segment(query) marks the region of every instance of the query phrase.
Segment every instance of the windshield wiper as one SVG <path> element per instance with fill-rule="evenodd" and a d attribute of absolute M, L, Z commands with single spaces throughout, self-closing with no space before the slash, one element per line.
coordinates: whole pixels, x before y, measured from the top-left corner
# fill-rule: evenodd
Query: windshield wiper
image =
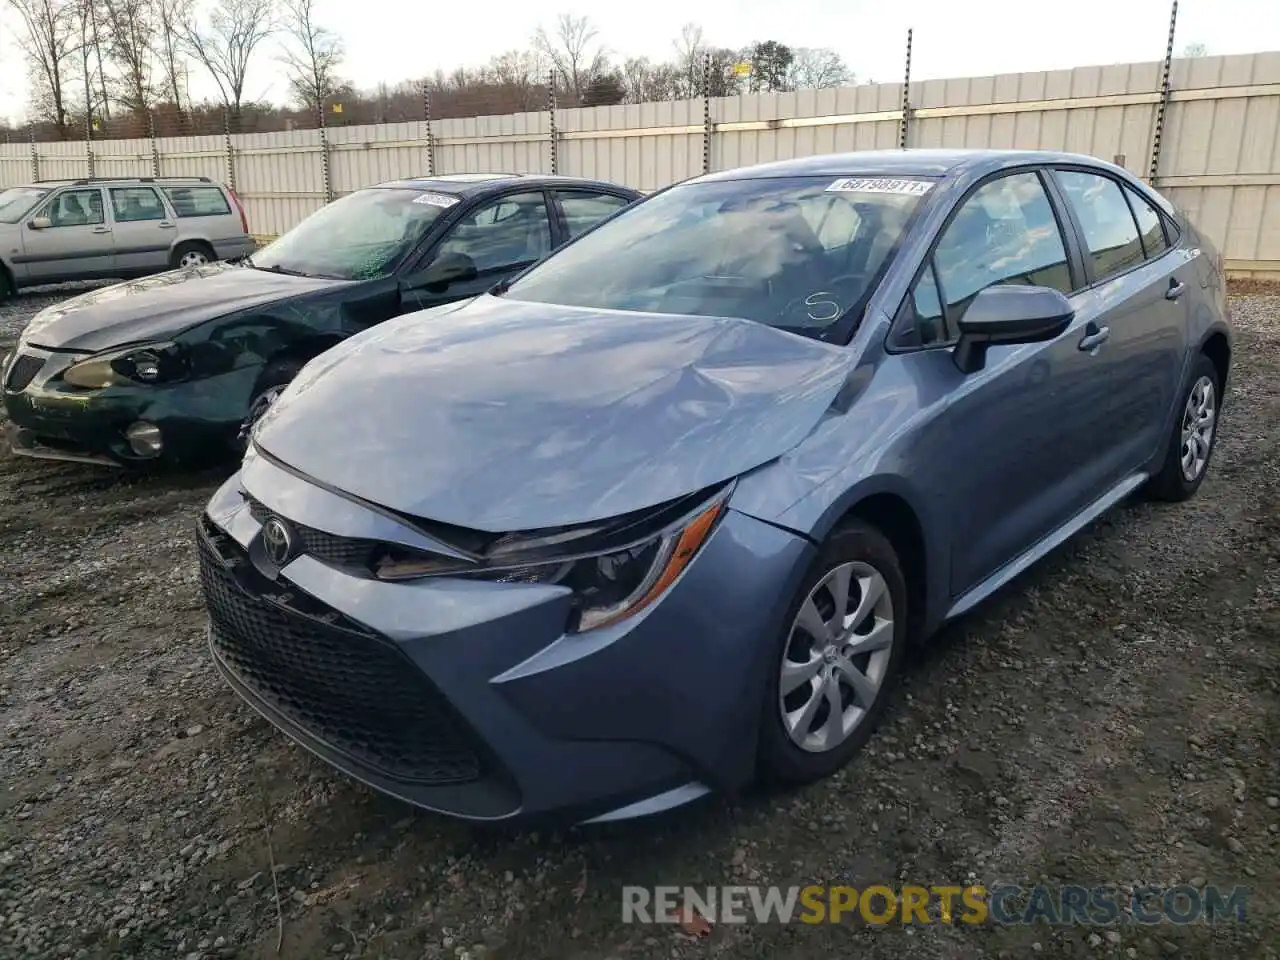
<path fill-rule="evenodd" d="M 245 264 L 251 268 L 265 272 L 270 272 L 282 275 L 301 277 L 311 277 L 312 275 L 307 273 L 286 268 L 279 265 L 263 266 L 255 263 L 250 259 L 246 257 Z"/>
<path fill-rule="evenodd" d="M 503 296 L 510 288 L 514 278 L 507 278 L 497 283 L 487 291 L 490 296 Z"/>

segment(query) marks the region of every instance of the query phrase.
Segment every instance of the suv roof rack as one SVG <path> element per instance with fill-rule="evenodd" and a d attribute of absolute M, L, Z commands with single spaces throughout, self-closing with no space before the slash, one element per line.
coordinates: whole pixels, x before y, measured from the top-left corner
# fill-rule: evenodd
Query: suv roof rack
<path fill-rule="evenodd" d="M 100 177 L 69 179 L 38 180 L 34 183 L 66 184 L 74 186 L 113 182 L 141 182 L 145 183 L 166 182 L 189 182 L 212 183 L 211 178 L 204 176 L 175 176 L 165 177 L 143 176 L 119 176 L 115 177 Z"/>

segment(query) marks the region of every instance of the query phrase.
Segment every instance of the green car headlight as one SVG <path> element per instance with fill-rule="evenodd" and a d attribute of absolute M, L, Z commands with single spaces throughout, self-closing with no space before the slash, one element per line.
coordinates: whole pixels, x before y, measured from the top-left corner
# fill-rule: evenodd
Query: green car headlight
<path fill-rule="evenodd" d="M 184 379 L 189 371 L 179 347 L 173 343 L 137 344 L 121 350 L 107 352 L 90 357 L 73 365 L 63 372 L 62 379 L 70 385 L 86 389 L 102 389 L 110 386 L 166 383 Z"/>

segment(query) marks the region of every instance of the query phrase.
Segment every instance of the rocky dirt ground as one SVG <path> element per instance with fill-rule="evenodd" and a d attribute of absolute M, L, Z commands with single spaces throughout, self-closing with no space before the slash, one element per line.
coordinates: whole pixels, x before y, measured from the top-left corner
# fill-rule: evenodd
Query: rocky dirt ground
<path fill-rule="evenodd" d="M 0 957 L 558 958 L 835 957 L 1280 957 L 1280 296 L 1235 291 L 1238 363 L 1211 477 L 1196 501 L 1179 507 L 1126 504 L 945 636 L 912 666 L 879 738 L 839 779 L 790 794 L 758 793 L 604 830 L 537 833 L 469 829 L 379 797 L 312 760 L 251 713 L 214 675 L 204 644 L 190 525 L 220 474 L 128 480 L 91 468 L 0 460 Z M 620 924 L 622 885 L 868 883 L 1245 884 L 1251 889 L 1244 925 L 1049 927 L 719 925 L 706 935 Z M 0 310 L 0 343 L 16 330 L 57 292 L 28 294 Z"/>

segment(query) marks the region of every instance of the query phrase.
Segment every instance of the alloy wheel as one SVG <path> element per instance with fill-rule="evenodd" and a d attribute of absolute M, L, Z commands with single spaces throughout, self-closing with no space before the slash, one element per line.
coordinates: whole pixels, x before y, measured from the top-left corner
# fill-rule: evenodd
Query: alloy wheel
<path fill-rule="evenodd" d="M 210 262 L 207 254 L 199 250 L 189 250 L 182 255 L 179 261 L 179 266 L 183 268 L 187 268 L 205 265 Z"/>
<path fill-rule="evenodd" d="M 792 625 L 781 664 L 779 707 L 784 729 L 794 745 L 810 753 L 822 753 L 834 749 L 850 737 L 869 712 L 880 693 L 891 662 L 895 637 L 894 609 L 891 593 L 883 575 L 868 563 L 856 561 L 837 565 L 819 580 L 800 607 Z"/>
<path fill-rule="evenodd" d="M 1195 482 L 1204 471 L 1210 454 L 1216 426 L 1216 390 L 1212 379 L 1202 375 L 1194 384 L 1188 396 L 1182 420 L 1181 437 L 1181 466 L 1184 479 L 1189 482 Z"/>

